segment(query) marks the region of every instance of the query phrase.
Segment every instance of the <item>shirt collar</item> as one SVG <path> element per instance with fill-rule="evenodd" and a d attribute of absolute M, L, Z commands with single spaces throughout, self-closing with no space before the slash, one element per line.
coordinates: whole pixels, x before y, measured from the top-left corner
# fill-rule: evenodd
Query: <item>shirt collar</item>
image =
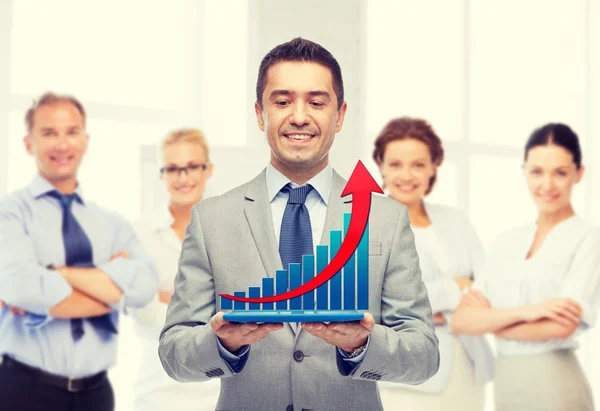
<path fill-rule="evenodd" d="M 30 192 L 35 199 L 39 198 L 51 191 L 56 190 L 56 189 L 49 181 L 44 178 L 38 173 L 34 177 L 32 181 L 29 186 Z M 77 182 L 77 186 L 74 192 L 76 200 L 82 204 L 84 204 L 83 196 L 81 186 Z"/>
<path fill-rule="evenodd" d="M 319 195 L 325 204 L 327 205 L 331 190 L 333 178 L 333 172 L 329 162 L 324 169 L 308 181 L 306 184 L 310 184 Z M 294 188 L 298 187 L 298 185 L 294 183 L 288 178 L 280 172 L 270 163 L 269 163 L 266 170 L 266 181 L 269 200 L 271 203 L 279 192 L 286 184 L 291 183 Z"/>

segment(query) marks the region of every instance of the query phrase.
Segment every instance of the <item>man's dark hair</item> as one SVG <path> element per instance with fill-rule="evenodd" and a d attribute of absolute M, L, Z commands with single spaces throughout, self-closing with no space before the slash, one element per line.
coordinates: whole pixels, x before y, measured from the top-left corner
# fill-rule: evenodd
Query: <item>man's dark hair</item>
<path fill-rule="evenodd" d="M 337 61 L 330 52 L 320 45 L 314 42 L 298 37 L 286 43 L 281 44 L 272 49 L 263 59 L 260 64 L 256 88 L 256 95 L 259 106 L 263 109 L 262 100 L 262 96 L 266 85 L 268 68 L 276 64 L 282 62 L 312 62 L 320 64 L 330 69 L 332 76 L 333 88 L 338 101 L 338 111 L 344 102 L 344 90 L 341 69 Z"/>

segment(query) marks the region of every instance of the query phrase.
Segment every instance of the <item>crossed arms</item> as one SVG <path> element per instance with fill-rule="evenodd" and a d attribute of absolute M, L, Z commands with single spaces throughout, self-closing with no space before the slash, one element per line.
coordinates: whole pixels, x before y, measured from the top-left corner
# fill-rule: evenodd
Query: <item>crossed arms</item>
<path fill-rule="evenodd" d="M 29 313 L 56 318 L 84 318 L 102 315 L 118 309 L 120 305 L 140 307 L 148 303 L 156 292 L 158 278 L 150 257 L 144 253 L 140 244 L 128 223 L 116 215 L 107 215 L 107 223 L 111 223 L 114 234 L 112 240 L 114 247 L 121 251 L 114 254 L 108 262 L 101 264 L 96 268 L 61 267 L 50 269 L 39 264 L 34 247 L 34 242 L 25 228 L 19 210 L 11 204 L 4 203 L 0 208 L 0 253 L 0 299 L 3 305 L 9 305 L 13 314 Z"/>
<path fill-rule="evenodd" d="M 492 307 L 484 295 L 479 290 L 471 290 L 462 296 L 459 306 L 455 312 L 451 324 L 453 332 L 457 334 L 482 335 L 490 332 L 500 338 L 525 341 L 544 341 L 552 339 L 565 339 L 574 333 L 581 323 L 582 315 L 582 309 L 579 303 L 568 297 L 552 298 L 537 304 L 501 309 Z"/>

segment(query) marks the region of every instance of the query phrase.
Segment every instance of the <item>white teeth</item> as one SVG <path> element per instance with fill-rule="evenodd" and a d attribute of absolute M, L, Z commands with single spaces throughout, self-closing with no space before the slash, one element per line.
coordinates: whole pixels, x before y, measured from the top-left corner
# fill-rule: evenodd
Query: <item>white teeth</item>
<path fill-rule="evenodd" d="M 285 136 L 288 138 L 298 140 L 304 140 L 309 139 L 313 137 L 312 135 L 296 134 L 292 134 Z"/>

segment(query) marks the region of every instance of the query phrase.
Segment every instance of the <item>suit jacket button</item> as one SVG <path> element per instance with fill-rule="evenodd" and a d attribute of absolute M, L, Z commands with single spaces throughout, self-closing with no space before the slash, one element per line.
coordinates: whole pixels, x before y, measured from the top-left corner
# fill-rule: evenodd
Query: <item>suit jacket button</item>
<path fill-rule="evenodd" d="M 298 350 L 294 352 L 293 356 L 295 361 L 298 362 L 302 362 L 304 358 L 304 355 L 302 351 Z"/>
<path fill-rule="evenodd" d="M 220 376 L 224 375 L 223 369 L 219 368 L 215 370 L 214 371 L 215 376 Z"/>
<path fill-rule="evenodd" d="M 206 372 L 205 375 L 210 378 L 214 377 L 214 371 L 211 370 L 211 371 Z"/>

